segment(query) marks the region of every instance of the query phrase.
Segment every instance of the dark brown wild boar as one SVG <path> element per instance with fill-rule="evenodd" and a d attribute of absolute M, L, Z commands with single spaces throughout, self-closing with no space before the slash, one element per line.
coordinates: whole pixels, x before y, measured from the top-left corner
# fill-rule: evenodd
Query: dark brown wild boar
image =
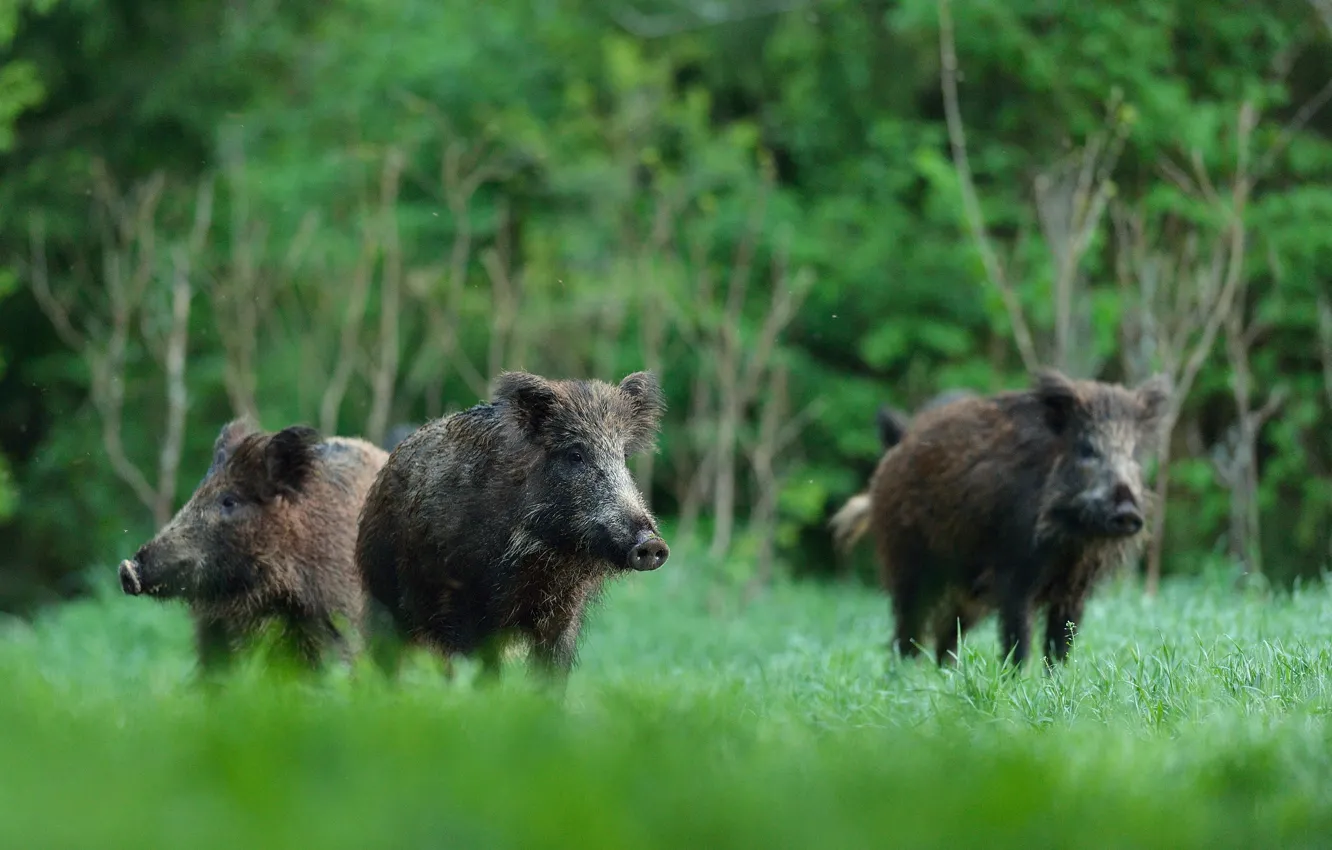
<path fill-rule="evenodd" d="M 355 558 L 371 600 L 370 628 L 382 662 L 391 666 L 395 647 L 404 642 L 426 646 L 446 656 L 479 654 L 488 673 L 497 673 L 502 645 L 513 635 L 527 637 L 539 668 L 563 682 L 574 661 L 584 611 L 609 576 L 661 567 L 670 552 L 625 463 L 631 455 L 651 449 L 665 404 L 656 378 L 647 372 L 632 373 L 615 386 L 599 381 L 554 381 L 524 372 L 505 372 L 498 377 L 493 400 L 423 425 L 397 446 L 368 495 L 360 524 Z"/>
<path fill-rule="evenodd" d="M 902 412 L 887 405 L 883 405 L 876 411 L 876 424 L 882 448 L 886 451 L 890 449 L 900 441 L 910 426 L 910 419 Z M 973 391 L 961 388 L 946 390 L 934 396 L 917 410 L 916 416 L 960 399 L 977 397 Z"/>
<path fill-rule="evenodd" d="M 283 645 L 301 662 L 318 665 L 331 647 L 348 659 L 352 648 L 346 627 L 360 624 L 365 596 L 355 571 L 353 557 L 358 513 L 371 482 L 389 455 L 364 440 L 339 437 L 322 438 L 312 427 L 292 426 L 274 433 L 260 432 L 249 420 L 239 419 L 225 425 L 215 443 L 212 463 L 189 501 L 134 557 L 119 564 L 119 577 L 125 594 L 186 601 L 195 621 L 199 660 L 205 671 L 223 666 L 240 646 L 271 620 L 283 627 Z"/>
<path fill-rule="evenodd" d="M 868 530 L 870 495 L 867 489 L 851 497 L 833 516 L 829 521 L 835 547 L 842 551 L 848 551 Z M 875 422 L 882 448 L 886 452 L 899 443 L 912 423 L 905 414 L 887 405 L 883 405 L 876 410 Z M 942 392 L 933 397 L 917 410 L 916 416 L 961 399 L 977 397 L 975 392 L 965 389 L 950 389 Z"/>
<path fill-rule="evenodd" d="M 1145 493 L 1140 466 L 1144 451 L 1154 448 L 1170 393 L 1168 380 L 1158 374 L 1133 391 L 1116 384 L 1069 379 L 1056 371 L 1042 371 L 1030 389 L 962 400 L 920 414 L 899 444 L 884 455 L 871 481 L 868 510 L 884 586 L 892 598 L 897 652 L 911 657 L 932 630 L 938 664 L 956 649 L 957 636 L 997 607 L 1003 649 L 1019 667 L 1028 655 L 1031 610 L 1046 607 L 1045 658 L 1065 660 L 1086 600 L 1099 577 L 1139 552 L 1143 539 Z"/>

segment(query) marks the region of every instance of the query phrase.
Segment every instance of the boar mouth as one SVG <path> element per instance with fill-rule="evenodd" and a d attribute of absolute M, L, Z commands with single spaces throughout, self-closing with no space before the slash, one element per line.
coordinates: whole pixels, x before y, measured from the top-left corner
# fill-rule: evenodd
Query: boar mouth
<path fill-rule="evenodd" d="M 1140 512 L 1133 508 L 1122 506 L 1111 511 L 1069 508 L 1052 510 L 1049 517 L 1056 521 L 1069 533 L 1077 536 L 1109 538 L 1113 539 L 1130 538 L 1136 535 L 1142 530 L 1144 523 Z"/>
<path fill-rule="evenodd" d="M 134 560 L 126 559 L 121 562 L 118 568 L 118 575 L 123 593 L 129 596 L 145 596 L 161 598 L 171 596 L 169 584 L 146 574 L 142 564 Z"/>

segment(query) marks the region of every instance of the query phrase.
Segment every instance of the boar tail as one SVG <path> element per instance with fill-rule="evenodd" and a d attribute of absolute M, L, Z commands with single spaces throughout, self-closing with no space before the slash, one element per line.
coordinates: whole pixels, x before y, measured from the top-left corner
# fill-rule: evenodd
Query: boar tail
<path fill-rule="evenodd" d="M 836 513 L 829 522 L 835 544 L 838 549 L 845 552 L 855 545 L 868 529 L 870 522 L 872 501 L 869 492 L 862 492 L 850 498 Z"/>

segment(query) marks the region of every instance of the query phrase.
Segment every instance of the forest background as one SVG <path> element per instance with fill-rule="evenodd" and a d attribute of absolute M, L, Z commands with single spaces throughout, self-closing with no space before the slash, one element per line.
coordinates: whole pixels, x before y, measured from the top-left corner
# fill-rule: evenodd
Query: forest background
<path fill-rule="evenodd" d="M 129 554 L 190 495 L 222 422 L 248 411 L 270 429 L 297 421 L 381 441 L 393 427 L 475 404 L 501 367 L 612 380 L 641 367 L 661 374 L 670 406 L 658 453 L 633 467 L 673 536 L 702 541 L 725 581 L 757 585 L 782 575 L 873 580 L 870 553 L 834 553 L 825 521 L 867 479 L 880 453 L 873 415 L 880 403 L 911 411 L 941 390 L 1019 387 L 1037 364 L 1130 384 L 1163 369 L 1180 392 L 1153 486 L 1167 497 L 1143 569 L 1149 593 L 1160 575 L 1220 568 L 1284 584 L 1327 570 L 1332 548 L 1332 112 L 1332 8 L 1325 0 L 1270 3 L 802 0 L 519 0 L 494 4 L 431 0 L 244 1 L 0 0 L 0 610 L 23 611 L 82 592 L 88 575 Z"/>

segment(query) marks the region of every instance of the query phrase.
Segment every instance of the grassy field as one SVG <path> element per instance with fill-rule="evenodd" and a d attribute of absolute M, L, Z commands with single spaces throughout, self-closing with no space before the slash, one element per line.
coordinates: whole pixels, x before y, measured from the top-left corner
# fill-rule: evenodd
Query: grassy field
<path fill-rule="evenodd" d="M 948 847 L 1308 847 L 1332 844 L 1332 590 L 1320 584 L 1272 597 L 1239 594 L 1220 582 L 1168 582 L 1154 601 L 1128 585 L 1110 586 L 1091 604 L 1071 665 L 1049 677 L 1033 665 L 1015 679 L 1001 676 L 992 621 L 967 639 L 958 669 L 939 671 L 930 662 L 888 663 L 888 604 L 872 591 L 783 585 L 747 603 L 679 546 L 668 567 L 615 584 L 585 630 L 581 660 L 562 705 L 533 692 L 516 658 L 499 689 L 472 689 L 467 670 L 451 685 L 419 658 L 396 688 L 374 676 L 336 671 L 315 682 L 280 678 L 251 663 L 216 693 L 192 686 L 189 624 L 182 610 L 111 592 L 48 612 L 32 624 L 0 624 L 0 844 L 6 847 L 348 847 Z"/>

